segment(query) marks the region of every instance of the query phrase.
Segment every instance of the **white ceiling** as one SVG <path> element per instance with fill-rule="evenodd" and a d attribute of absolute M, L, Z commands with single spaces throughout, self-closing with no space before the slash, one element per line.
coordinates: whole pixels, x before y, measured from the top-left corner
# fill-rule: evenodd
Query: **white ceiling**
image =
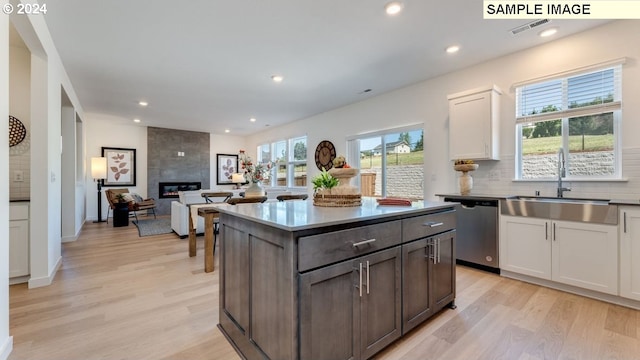
<path fill-rule="evenodd" d="M 395 17 L 386 16 L 383 9 L 387 0 L 226 0 L 197 0 L 183 1 L 149 0 L 47 0 L 46 22 L 84 111 L 121 117 L 128 121 L 137 117 L 143 120 L 140 125 L 210 132 L 221 134 L 228 128 L 233 135 L 245 135 L 327 111 L 414 83 L 552 40 L 539 38 L 536 34 L 544 28 L 559 27 L 558 38 L 599 25 L 604 21 L 555 20 L 541 27 L 513 36 L 508 30 L 530 21 L 524 20 L 483 20 L 481 0 L 405 0 L 404 11 Z M 446 54 L 444 49 L 451 44 L 460 44 L 461 50 L 455 55 Z M 270 76 L 277 73 L 285 77 L 281 84 L 272 83 Z M 147 109 L 138 105 L 139 99 L 149 101 Z M 249 121 L 250 116 L 258 119 L 254 124 Z"/>

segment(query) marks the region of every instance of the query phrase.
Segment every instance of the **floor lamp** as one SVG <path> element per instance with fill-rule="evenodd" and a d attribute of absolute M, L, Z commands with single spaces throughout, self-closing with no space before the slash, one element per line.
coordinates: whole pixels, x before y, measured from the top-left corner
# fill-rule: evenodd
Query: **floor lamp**
<path fill-rule="evenodd" d="M 92 157 L 91 162 L 91 174 L 93 179 L 97 182 L 98 200 L 97 204 L 98 204 L 97 220 L 93 222 L 96 223 L 105 222 L 105 220 L 102 220 L 101 214 L 102 204 L 102 198 L 101 189 L 103 184 L 103 180 L 106 178 L 107 172 L 107 159 L 104 157 Z"/>

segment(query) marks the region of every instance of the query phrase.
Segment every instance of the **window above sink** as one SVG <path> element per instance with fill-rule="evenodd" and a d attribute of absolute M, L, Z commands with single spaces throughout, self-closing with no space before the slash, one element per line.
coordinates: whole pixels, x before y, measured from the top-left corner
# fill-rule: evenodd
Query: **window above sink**
<path fill-rule="evenodd" d="M 622 115 L 622 98 L 620 81 L 622 69 L 622 60 L 604 65 L 592 67 L 588 70 L 574 71 L 558 76 L 552 76 L 542 79 L 514 85 L 516 89 L 516 162 L 515 179 L 520 180 L 536 180 L 557 179 L 558 160 L 556 155 L 561 147 L 566 150 L 566 181 L 579 180 L 613 180 L 621 178 L 621 160 L 620 127 Z"/>

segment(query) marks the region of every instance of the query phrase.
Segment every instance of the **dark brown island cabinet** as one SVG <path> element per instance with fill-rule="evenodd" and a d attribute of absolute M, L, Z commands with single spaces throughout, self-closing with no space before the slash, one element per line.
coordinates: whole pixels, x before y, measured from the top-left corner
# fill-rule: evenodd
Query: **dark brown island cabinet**
<path fill-rule="evenodd" d="M 282 202 L 222 207 L 220 221 L 220 304 L 219 327 L 236 350 L 246 359 L 368 359 L 446 306 L 455 307 L 455 211 L 451 203 L 429 202 L 417 203 L 410 207 L 377 206 L 373 199 L 365 199 L 363 206 L 355 208 L 328 208 L 314 207 L 311 201 Z"/>

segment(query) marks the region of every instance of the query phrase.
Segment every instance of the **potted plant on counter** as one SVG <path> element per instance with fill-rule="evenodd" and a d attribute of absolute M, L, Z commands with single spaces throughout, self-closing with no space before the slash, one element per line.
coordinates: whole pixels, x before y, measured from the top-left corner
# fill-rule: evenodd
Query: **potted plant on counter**
<path fill-rule="evenodd" d="M 358 170 L 349 167 L 343 157 L 337 157 L 338 161 L 334 160 L 334 168 L 328 171 L 324 167 L 320 174 L 312 179 L 312 183 L 314 187 L 314 205 L 326 207 L 344 207 L 361 206 L 361 195 L 356 187 L 349 185 L 349 180 L 357 174 Z"/>
<path fill-rule="evenodd" d="M 331 189 L 335 187 L 339 184 L 339 180 L 333 176 L 323 167 L 321 173 L 312 179 L 313 188 L 314 192 L 314 196 L 318 195 L 322 196 L 331 194 Z"/>

